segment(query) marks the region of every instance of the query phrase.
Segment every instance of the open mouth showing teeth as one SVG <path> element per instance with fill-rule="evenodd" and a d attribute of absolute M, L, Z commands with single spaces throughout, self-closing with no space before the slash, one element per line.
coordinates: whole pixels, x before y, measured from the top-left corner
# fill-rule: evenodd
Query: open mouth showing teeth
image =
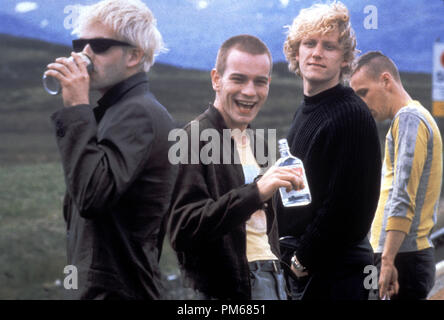
<path fill-rule="evenodd" d="M 254 107 L 256 103 L 254 102 L 250 102 L 235 100 L 236 103 L 238 107 L 242 108 L 240 109 L 250 110 Z"/>

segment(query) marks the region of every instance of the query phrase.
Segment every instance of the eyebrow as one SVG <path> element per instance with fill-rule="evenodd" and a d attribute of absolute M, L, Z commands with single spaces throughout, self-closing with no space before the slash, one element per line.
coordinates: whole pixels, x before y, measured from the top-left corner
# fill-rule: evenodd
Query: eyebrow
<path fill-rule="evenodd" d="M 257 80 L 261 80 L 268 81 L 269 79 L 269 77 L 260 76 L 255 78 Z"/>
<path fill-rule="evenodd" d="M 339 41 L 325 40 L 321 40 L 313 38 L 308 38 L 304 39 L 300 42 L 311 42 L 313 41 L 319 43 L 317 42 L 321 42 L 324 45 L 329 45 L 336 46 L 336 47 L 340 46 L 340 45 Z"/>
<path fill-rule="evenodd" d="M 240 73 L 233 73 L 228 77 L 236 77 L 247 78 L 248 76 L 244 74 Z M 258 76 L 253 79 L 258 80 L 263 80 L 268 81 L 269 79 L 269 77 L 267 76 Z"/>

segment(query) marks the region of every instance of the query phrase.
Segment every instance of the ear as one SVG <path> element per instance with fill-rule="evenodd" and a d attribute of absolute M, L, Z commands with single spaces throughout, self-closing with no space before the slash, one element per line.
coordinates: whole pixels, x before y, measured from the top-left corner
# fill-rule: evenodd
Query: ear
<path fill-rule="evenodd" d="M 388 72 L 382 72 L 380 76 L 380 82 L 382 86 L 386 89 L 390 89 L 391 88 L 393 79 L 390 73 Z"/>
<path fill-rule="evenodd" d="M 130 68 L 134 67 L 140 64 L 143 58 L 144 54 L 143 50 L 139 48 L 129 48 L 127 52 L 127 67 Z"/>
<path fill-rule="evenodd" d="M 221 77 L 219 73 L 218 73 L 216 69 L 212 69 L 211 71 L 211 75 L 212 85 L 214 91 L 217 92 L 220 90 L 220 83 Z"/>
<path fill-rule="evenodd" d="M 299 47 L 297 51 L 296 49 L 294 52 L 294 55 L 296 62 L 300 63 L 299 62 Z"/>

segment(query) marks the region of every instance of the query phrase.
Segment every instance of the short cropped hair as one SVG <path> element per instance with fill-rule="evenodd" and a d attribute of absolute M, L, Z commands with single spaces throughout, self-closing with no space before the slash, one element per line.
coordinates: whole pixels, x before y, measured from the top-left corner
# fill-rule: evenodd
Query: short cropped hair
<path fill-rule="evenodd" d="M 142 61 L 143 65 L 143 69 L 146 73 L 154 63 L 155 57 L 161 52 L 167 51 L 164 44 L 162 37 L 157 27 L 157 22 L 150 9 L 141 0 L 104 0 L 90 6 L 81 6 L 77 22 L 78 22 L 72 33 L 78 35 L 85 28 L 95 23 L 100 23 L 114 31 L 119 39 L 143 50 L 144 54 Z"/>
<path fill-rule="evenodd" d="M 352 71 L 351 75 L 352 75 L 359 71 L 362 67 L 366 66 L 366 72 L 367 76 L 376 81 L 383 72 L 389 72 L 392 76 L 397 82 L 401 82 L 400 75 L 397 67 L 393 61 L 389 57 L 385 56 L 382 52 L 378 51 L 370 51 L 357 58 L 353 64 Z"/>
<path fill-rule="evenodd" d="M 217 56 L 215 70 L 222 76 L 226 68 L 226 63 L 228 55 L 231 49 L 236 49 L 243 52 L 248 53 L 252 55 L 260 55 L 265 54 L 269 57 L 270 63 L 270 75 L 272 70 L 272 57 L 270 52 L 267 46 L 258 38 L 251 35 L 244 34 L 240 35 L 234 36 L 228 39 L 223 43 L 219 49 Z"/>
<path fill-rule="evenodd" d="M 296 59 L 302 39 L 308 36 L 316 35 L 320 34 L 324 35 L 335 30 L 339 30 L 339 42 L 343 49 L 344 59 L 348 64 L 341 69 L 340 82 L 351 72 L 351 66 L 357 52 L 356 47 L 356 39 L 354 31 L 351 26 L 349 12 L 345 5 L 340 2 L 335 1 L 330 4 L 316 4 L 306 9 L 302 9 L 294 20 L 291 26 L 285 26 L 288 28 L 286 40 L 284 44 L 284 53 L 289 64 L 288 69 L 302 77 L 299 64 Z"/>

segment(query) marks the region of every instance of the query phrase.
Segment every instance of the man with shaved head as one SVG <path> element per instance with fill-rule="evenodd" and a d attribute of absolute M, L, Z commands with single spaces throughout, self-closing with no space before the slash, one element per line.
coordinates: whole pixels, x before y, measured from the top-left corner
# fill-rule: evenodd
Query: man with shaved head
<path fill-rule="evenodd" d="M 403 87 L 397 67 L 391 59 L 379 52 L 372 51 L 362 55 L 355 63 L 351 79 L 351 85 L 355 91 L 367 104 L 374 118 L 379 121 L 391 119 L 391 125 L 386 137 L 385 156 L 383 167 L 381 192 L 377 210 L 371 231 L 371 243 L 375 253 L 375 262 L 380 269 L 379 284 L 379 298 L 406 299 L 425 299 L 434 284 L 435 267 L 433 245 L 429 237 L 431 229 L 435 226 L 442 179 L 442 142 L 439 128 L 430 113 L 417 101 L 413 100 Z"/>

